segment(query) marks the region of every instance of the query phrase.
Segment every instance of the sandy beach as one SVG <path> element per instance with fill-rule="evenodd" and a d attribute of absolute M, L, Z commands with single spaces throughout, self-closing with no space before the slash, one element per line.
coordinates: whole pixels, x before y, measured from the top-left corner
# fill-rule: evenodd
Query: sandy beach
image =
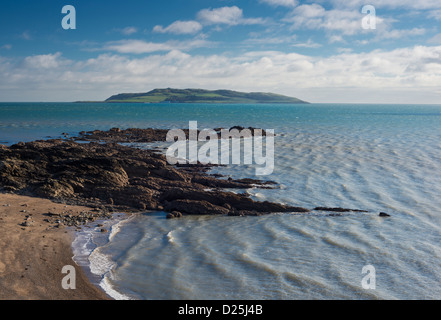
<path fill-rule="evenodd" d="M 46 221 L 48 212 L 57 213 L 68 213 L 74 216 L 83 211 L 90 211 L 90 208 L 78 206 L 67 206 L 55 203 L 49 200 L 31 197 L 8 194 L 0 194 L 0 300 L 96 300 L 111 299 L 104 292 L 90 282 L 81 267 L 77 266 L 72 259 L 73 255 L 71 246 L 75 230 L 63 226 L 55 227 Z M 67 273 L 62 273 L 62 268 L 67 265 L 75 267 L 76 279 L 76 289 L 63 289 L 62 282 Z M 26 220 L 30 226 L 22 225 Z"/>

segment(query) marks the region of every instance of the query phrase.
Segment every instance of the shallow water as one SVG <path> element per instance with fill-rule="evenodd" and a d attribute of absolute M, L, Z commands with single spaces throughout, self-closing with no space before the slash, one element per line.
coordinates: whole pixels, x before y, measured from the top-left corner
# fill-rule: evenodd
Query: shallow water
<path fill-rule="evenodd" d="M 103 278 L 102 285 L 117 298 L 154 299 L 439 299 L 441 295 L 441 123 L 441 106 L 387 105 L 303 105 L 299 106 L 237 105 L 229 106 L 195 105 L 0 104 L 0 140 L 9 144 L 49 136 L 58 136 L 63 132 L 74 134 L 84 130 L 133 127 L 186 128 L 189 121 L 198 121 L 200 128 L 239 125 L 275 129 L 275 166 L 273 174 L 261 178 L 279 183 L 275 190 L 252 189 L 235 191 L 247 192 L 256 199 L 274 201 L 311 208 L 318 206 L 343 207 L 368 210 L 368 213 L 345 213 L 338 217 L 322 212 L 307 214 L 275 214 L 258 217 L 188 217 L 176 220 L 167 220 L 163 212 L 143 214 L 115 224 L 109 238 L 97 240 L 83 252 L 94 273 Z M 211 171 L 235 178 L 255 177 L 255 166 L 232 165 Z M 375 266 L 377 288 L 368 290 L 362 288 L 362 268 L 367 265 Z M 378 218 L 379 211 L 390 213 L 390 218 Z"/>

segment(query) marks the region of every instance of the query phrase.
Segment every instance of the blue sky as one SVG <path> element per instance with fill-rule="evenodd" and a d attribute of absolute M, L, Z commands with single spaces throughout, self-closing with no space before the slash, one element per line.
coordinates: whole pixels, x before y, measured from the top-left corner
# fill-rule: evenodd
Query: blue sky
<path fill-rule="evenodd" d="M 441 0 L 369 0 L 298 1 L 294 0 L 179 0 L 161 1 L 133 0 L 121 1 L 53 1 L 46 0 L 34 1 L 16 0 L 3 2 L 0 14 L 0 101 L 56 101 L 101 100 L 119 92 L 145 92 L 158 87 L 225 89 L 274 92 L 293 96 L 313 102 L 370 103 L 441 103 Z M 74 5 L 76 12 L 76 30 L 63 30 L 61 23 L 64 16 L 61 12 L 63 5 Z M 362 10 L 364 4 L 375 7 L 376 29 L 364 29 L 361 22 L 368 17 Z"/>

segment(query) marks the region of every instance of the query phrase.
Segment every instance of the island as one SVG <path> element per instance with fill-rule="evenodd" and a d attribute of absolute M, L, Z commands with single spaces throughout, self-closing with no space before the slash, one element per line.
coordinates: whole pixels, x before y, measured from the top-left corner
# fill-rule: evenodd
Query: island
<path fill-rule="evenodd" d="M 308 102 L 292 97 L 272 93 L 254 92 L 248 93 L 229 90 L 215 90 L 193 89 L 179 89 L 168 88 L 164 89 L 157 89 L 144 93 L 122 93 L 112 96 L 104 101 L 107 103 L 205 103 L 228 104 L 260 104 L 264 103 L 273 104 L 308 104 Z"/>

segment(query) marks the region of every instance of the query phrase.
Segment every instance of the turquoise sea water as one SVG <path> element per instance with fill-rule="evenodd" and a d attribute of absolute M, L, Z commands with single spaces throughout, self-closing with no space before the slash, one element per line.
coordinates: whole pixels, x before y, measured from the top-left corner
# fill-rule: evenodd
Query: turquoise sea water
<path fill-rule="evenodd" d="M 258 217 L 188 217 L 177 220 L 166 220 L 163 212 L 147 213 L 114 223 L 111 232 L 104 236 L 89 229 L 79 234 L 74 246 L 76 258 L 98 277 L 101 286 L 116 298 L 155 299 L 440 299 L 441 293 L 441 105 L 349 105 L 323 104 L 299 105 L 99 104 L 44 103 L 0 103 L 0 143 L 6 144 L 60 136 L 62 132 L 73 135 L 83 130 L 137 127 L 188 128 L 188 121 L 198 121 L 199 128 L 229 127 L 237 125 L 275 129 L 275 167 L 272 175 L 260 178 L 276 181 L 279 186 L 274 190 L 249 189 L 238 192 L 247 192 L 258 200 L 275 201 L 312 208 L 319 206 L 333 206 L 366 209 L 369 213 L 350 213 L 334 217 L 322 212 L 298 215 L 275 214 Z M 230 165 L 212 171 L 236 178 L 254 177 L 254 166 Z M 376 288 L 367 290 L 362 287 L 362 268 L 368 264 L 375 268 Z M 392 216 L 386 219 L 378 217 L 381 210 Z"/>

